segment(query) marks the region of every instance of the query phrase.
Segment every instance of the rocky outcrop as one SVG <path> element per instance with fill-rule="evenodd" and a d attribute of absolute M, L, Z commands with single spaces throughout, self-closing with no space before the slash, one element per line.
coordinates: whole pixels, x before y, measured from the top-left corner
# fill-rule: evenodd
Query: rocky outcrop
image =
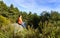
<path fill-rule="evenodd" d="M 22 31 L 23 31 L 23 29 L 22 25 L 20 25 L 16 23 L 12 24 L 12 25 L 14 28 L 14 33 L 16 33 Z"/>

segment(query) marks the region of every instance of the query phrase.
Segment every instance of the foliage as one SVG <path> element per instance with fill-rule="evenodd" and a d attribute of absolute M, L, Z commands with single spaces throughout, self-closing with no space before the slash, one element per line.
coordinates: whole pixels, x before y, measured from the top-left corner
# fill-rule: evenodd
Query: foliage
<path fill-rule="evenodd" d="M 19 11 L 17 7 L 13 7 L 15 6 L 12 4 L 9 6 L 8 6 L 2 1 L 0 1 L 0 38 L 60 38 L 60 13 L 56 11 L 52 11 L 50 12 L 44 11 L 39 15 L 35 14 L 37 13 L 32 14 L 32 12 L 26 13 L 28 12 Z M 19 15 L 22 15 L 23 17 L 23 21 L 26 22 L 27 26 L 27 29 L 23 29 L 25 30 L 19 32 L 15 34 L 14 31 L 14 27 L 10 24 L 17 23 L 17 20 Z"/>
<path fill-rule="evenodd" d="M 0 15 L 0 27 L 3 27 L 9 24 L 11 22 L 9 20 L 4 17 Z"/>

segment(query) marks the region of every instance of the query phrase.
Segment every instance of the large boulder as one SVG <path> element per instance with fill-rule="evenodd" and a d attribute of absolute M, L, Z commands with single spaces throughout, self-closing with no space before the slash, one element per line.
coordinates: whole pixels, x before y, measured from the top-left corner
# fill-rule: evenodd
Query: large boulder
<path fill-rule="evenodd" d="M 22 25 L 20 25 L 16 23 L 12 24 L 12 25 L 14 28 L 14 33 L 19 33 L 17 32 L 23 31 L 23 29 Z"/>

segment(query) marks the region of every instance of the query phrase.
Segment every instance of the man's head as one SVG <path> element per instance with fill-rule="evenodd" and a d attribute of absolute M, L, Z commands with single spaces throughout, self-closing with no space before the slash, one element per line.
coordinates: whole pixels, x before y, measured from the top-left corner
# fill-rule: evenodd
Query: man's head
<path fill-rule="evenodd" d="M 22 15 L 19 15 L 19 17 L 22 17 Z"/>

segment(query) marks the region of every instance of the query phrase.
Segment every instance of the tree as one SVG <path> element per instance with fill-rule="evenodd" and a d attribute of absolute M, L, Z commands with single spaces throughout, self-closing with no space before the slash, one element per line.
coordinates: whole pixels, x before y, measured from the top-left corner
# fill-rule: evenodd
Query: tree
<path fill-rule="evenodd" d="M 43 24 L 46 22 L 48 26 L 49 19 L 50 21 L 50 16 L 49 12 L 44 11 L 41 13 L 40 20 L 42 22 L 41 25 L 42 23 L 42 27 L 43 29 Z"/>
<path fill-rule="evenodd" d="M 40 21 L 39 17 L 35 12 L 33 15 L 32 21 L 34 29 L 35 27 L 36 29 L 39 25 L 38 24 Z"/>
<path fill-rule="evenodd" d="M 0 27 L 4 27 L 10 23 L 10 21 L 4 17 L 0 15 Z"/>

